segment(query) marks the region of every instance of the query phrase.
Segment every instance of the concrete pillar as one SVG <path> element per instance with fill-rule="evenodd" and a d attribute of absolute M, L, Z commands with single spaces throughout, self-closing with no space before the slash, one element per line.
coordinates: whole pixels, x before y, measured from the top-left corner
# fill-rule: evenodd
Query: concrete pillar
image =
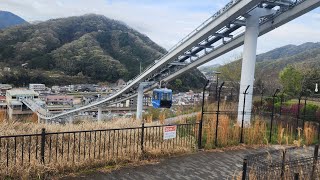
<path fill-rule="evenodd" d="M 144 90 L 144 86 L 141 82 L 138 88 L 137 104 L 136 120 L 142 121 L 142 117 L 143 103 L 143 97 L 144 93 L 143 88 Z"/>
<path fill-rule="evenodd" d="M 246 113 L 244 117 L 244 125 L 250 125 L 251 112 L 252 108 L 252 101 L 253 89 L 255 69 L 256 57 L 257 41 L 259 33 L 259 17 L 267 15 L 273 13 L 273 11 L 257 8 L 250 13 L 246 19 L 246 29 L 245 34 L 244 45 L 242 65 L 241 75 L 240 88 L 239 102 L 238 107 L 238 122 L 241 123 L 242 119 L 242 115 L 244 99 L 244 92 L 248 85 L 250 85 L 248 92 L 246 96 L 245 109 L 244 107 Z"/>
<path fill-rule="evenodd" d="M 98 110 L 97 117 L 99 123 L 102 119 L 102 108 L 100 107 L 98 107 Z"/>
<path fill-rule="evenodd" d="M 69 123 L 71 123 L 72 125 L 73 121 L 73 116 L 71 114 L 68 118 Z"/>

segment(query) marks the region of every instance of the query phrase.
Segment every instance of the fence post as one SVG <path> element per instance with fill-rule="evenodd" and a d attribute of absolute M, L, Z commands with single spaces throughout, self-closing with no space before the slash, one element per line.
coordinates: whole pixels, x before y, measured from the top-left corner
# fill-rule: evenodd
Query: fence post
<path fill-rule="evenodd" d="M 46 133 L 45 128 L 42 128 L 41 139 L 41 163 L 43 163 L 44 165 L 45 161 L 45 143 Z"/>
<path fill-rule="evenodd" d="M 286 152 L 285 148 L 282 153 L 282 159 L 281 174 L 281 179 L 284 179 L 285 165 Z"/>
<path fill-rule="evenodd" d="M 246 89 L 243 94 L 244 94 L 243 110 L 242 115 L 241 131 L 240 138 L 240 143 L 241 143 L 245 142 L 243 140 L 243 134 L 244 122 L 245 108 L 246 96 L 248 93 L 247 92 L 250 86 L 249 84 Z"/>
<path fill-rule="evenodd" d="M 145 126 L 143 121 L 142 125 L 141 130 L 142 128 L 141 133 L 141 150 L 143 156 L 144 154 L 144 132 Z"/>
<path fill-rule="evenodd" d="M 284 99 L 283 95 L 284 97 L 283 92 L 280 98 L 280 103 L 279 114 L 281 117 L 282 113 L 282 107 Z"/>
<path fill-rule="evenodd" d="M 297 118 L 296 123 L 296 130 L 295 139 L 297 139 L 299 129 L 297 128 L 299 128 L 299 124 L 300 112 L 300 107 L 301 101 L 302 93 L 300 93 L 298 101 L 298 106 L 296 118 Z"/>
<path fill-rule="evenodd" d="M 198 149 L 202 149 L 202 136 L 203 120 L 204 111 L 205 91 L 207 86 L 209 82 L 209 81 L 208 79 L 204 87 L 203 88 L 202 104 L 201 117 L 199 125 L 198 138 Z"/>
<path fill-rule="evenodd" d="M 275 100 L 275 96 L 276 98 L 278 91 L 279 93 L 279 89 L 276 89 L 275 93 L 273 94 L 272 105 L 271 120 L 270 128 L 269 139 L 269 143 L 271 143 L 272 137 L 273 123 L 274 115 L 274 111 L 275 107 L 274 109 Z"/>
<path fill-rule="evenodd" d="M 294 176 L 294 180 L 299 180 L 299 173 L 295 173 Z"/>
<path fill-rule="evenodd" d="M 302 132 L 304 129 L 305 125 L 306 111 L 307 101 L 307 97 L 305 97 L 304 106 L 303 115 L 303 119 Z"/>
<path fill-rule="evenodd" d="M 245 158 L 243 162 L 243 166 L 242 175 L 242 180 L 245 180 L 246 179 L 247 169 L 247 159 Z"/>
<path fill-rule="evenodd" d="M 264 93 L 262 88 L 261 93 L 260 106 L 261 108 L 263 105 L 263 97 Z"/>
<path fill-rule="evenodd" d="M 224 84 L 224 82 L 220 85 L 218 95 L 218 100 L 217 98 L 218 102 L 217 111 L 216 123 L 215 136 L 215 144 L 216 148 L 218 144 L 218 138 L 217 140 L 218 134 L 218 127 L 219 121 L 220 105 L 220 99 L 222 98 L 220 98 L 222 87 Z"/>
<path fill-rule="evenodd" d="M 319 144 L 317 144 L 316 146 L 315 144 L 314 155 L 314 159 L 312 168 L 311 179 L 312 180 L 314 179 L 314 173 L 317 166 L 318 160 L 318 154 L 319 148 Z"/>
<path fill-rule="evenodd" d="M 317 139 L 319 144 L 320 138 L 320 121 L 318 121 L 318 134 Z"/>

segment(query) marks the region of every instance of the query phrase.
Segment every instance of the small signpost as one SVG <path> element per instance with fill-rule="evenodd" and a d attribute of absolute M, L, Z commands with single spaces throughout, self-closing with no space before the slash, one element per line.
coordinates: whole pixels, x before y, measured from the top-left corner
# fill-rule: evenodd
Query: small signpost
<path fill-rule="evenodd" d="M 164 137 L 163 135 L 164 140 L 171 139 L 177 138 L 176 137 L 176 132 L 177 126 L 165 126 L 164 129 Z"/>

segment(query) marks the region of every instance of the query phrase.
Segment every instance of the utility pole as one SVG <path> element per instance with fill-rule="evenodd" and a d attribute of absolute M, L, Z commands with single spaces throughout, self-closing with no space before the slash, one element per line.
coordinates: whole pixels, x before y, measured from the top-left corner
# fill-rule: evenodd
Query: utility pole
<path fill-rule="evenodd" d="M 140 60 L 140 75 L 142 73 L 142 69 L 141 62 Z"/>

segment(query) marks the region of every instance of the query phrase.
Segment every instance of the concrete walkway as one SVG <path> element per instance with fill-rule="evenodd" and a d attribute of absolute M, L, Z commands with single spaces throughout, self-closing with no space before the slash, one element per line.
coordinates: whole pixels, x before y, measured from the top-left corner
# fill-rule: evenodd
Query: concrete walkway
<path fill-rule="evenodd" d="M 193 112 L 195 113 L 186 114 L 170 118 L 165 119 L 165 124 L 172 124 L 176 123 L 176 122 L 181 120 L 182 119 L 190 118 L 191 117 L 195 116 L 200 112 Z"/>
<path fill-rule="evenodd" d="M 186 155 L 178 157 L 174 157 L 162 160 L 159 163 L 139 166 L 135 167 L 125 167 L 109 172 L 105 172 L 99 171 L 92 173 L 75 177 L 67 177 L 62 179 L 102 180 L 150 180 L 165 180 L 169 179 L 182 180 L 190 180 L 199 179 L 203 180 L 212 179 L 231 179 L 241 172 L 243 159 L 245 155 L 266 151 L 266 149 L 240 149 L 238 150 L 204 152 L 200 152 L 193 154 Z"/>

